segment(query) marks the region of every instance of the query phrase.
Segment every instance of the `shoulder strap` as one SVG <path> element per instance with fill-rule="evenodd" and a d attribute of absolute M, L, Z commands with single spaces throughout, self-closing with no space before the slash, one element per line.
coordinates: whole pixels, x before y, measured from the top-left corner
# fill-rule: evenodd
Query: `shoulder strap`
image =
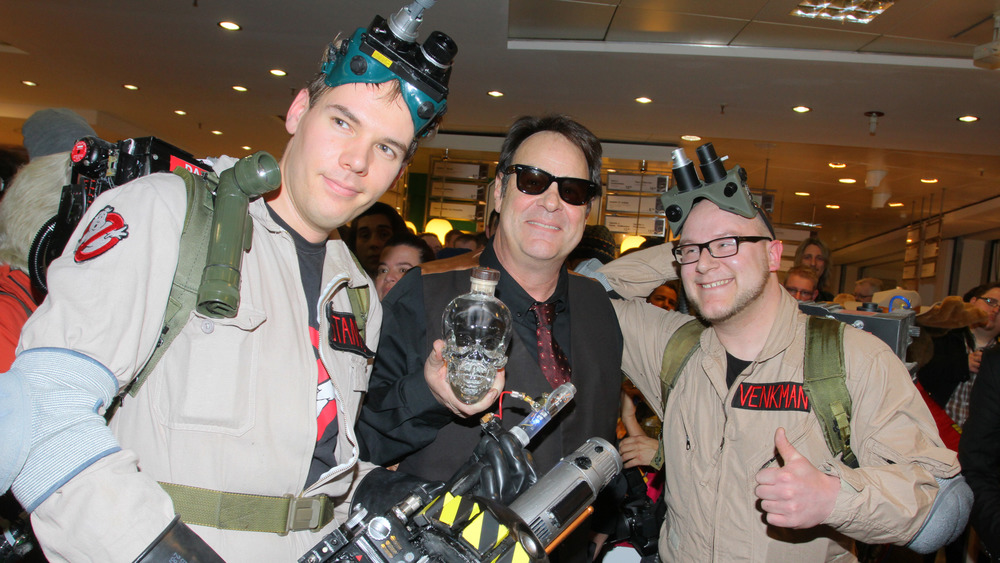
<path fill-rule="evenodd" d="M 126 392 L 134 397 L 185 324 L 196 305 L 199 286 L 206 261 L 214 210 L 212 192 L 219 179 L 213 172 L 203 177 L 180 167 L 173 172 L 184 180 L 187 194 L 187 204 L 184 224 L 180 240 L 178 259 L 165 313 L 161 335 L 150 358 L 135 377 L 117 396 L 105 414 L 105 418 L 110 421 Z"/>
<path fill-rule="evenodd" d="M 347 292 L 352 312 L 355 318 L 360 336 L 363 341 L 367 340 L 365 331 L 370 303 L 370 298 L 369 285 L 360 287 L 348 287 Z M 360 271 L 364 271 L 363 267 L 352 251 L 348 251 L 355 264 Z"/>
<path fill-rule="evenodd" d="M 844 323 L 836 320 L 809 315 L 807 322 L 803 385 L 803 389 L 808 397 L 814 413 L 820 421 L 828 447 L 833 454 L 842 453 L 842 462 L 851 467 L 858 468 L 858 461 L 850 446 L 850 420 L 852 412 L 852 401 L 846 385 L 846 376 L 843 339 Z"/>
<path fill-rule="evenodd" d="M 679 375 L 690 358 L 699 347 L 701 333 L 705 330 L 705 326 L 697 319 L 693 319 L 680 327 L 670 338 L 664 350 L 660 374 L 662 395 L 662 406 L 665 410 L 668 397 L 674 386 Z"/>

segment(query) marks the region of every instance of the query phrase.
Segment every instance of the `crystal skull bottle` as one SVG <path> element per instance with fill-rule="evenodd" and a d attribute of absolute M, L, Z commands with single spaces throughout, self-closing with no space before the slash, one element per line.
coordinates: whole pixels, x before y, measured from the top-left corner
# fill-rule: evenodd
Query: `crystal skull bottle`
<path fill-rule="evenodd" d="M 511 338 L 512 322 L 510 310 L 493 295 L 500 276 L 499 271 L 483 267 L 476 267 L 471 274 L 471 291 L 452 300 L 445 309 L 442 318 L 444 339 L 446 343 L 443 355 L 447 365 L 448 380 L 456 396 L 466 404 L 472 404 L 482 399 L 493 384 L 498 369 L 502 368 L 507 362 L 506 352 Z"/>

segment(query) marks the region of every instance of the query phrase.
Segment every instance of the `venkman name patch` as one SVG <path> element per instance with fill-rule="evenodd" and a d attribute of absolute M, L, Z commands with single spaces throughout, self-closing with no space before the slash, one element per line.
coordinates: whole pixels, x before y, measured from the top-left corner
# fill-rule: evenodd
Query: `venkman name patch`
<path fill-rule="evenodd" d="M 374 358 L 375 354 L 367 346 L 360 334 L 354 313 L 334 311 L 332 302 L 327 307 L 327 319 L 329 323 L 328 339 L 331 347 L 335 350 L 348 352 L 360 355 L 366 358 Z"/>
<path fill-rule="evenodd" d="M 742 382 L 738 387 L 732 401 L 732 407 L 751 410 L 782 411 L 809 411 L 809 397 L 805 392 L 801 383 L 785 382 L 758 384 Z"/>

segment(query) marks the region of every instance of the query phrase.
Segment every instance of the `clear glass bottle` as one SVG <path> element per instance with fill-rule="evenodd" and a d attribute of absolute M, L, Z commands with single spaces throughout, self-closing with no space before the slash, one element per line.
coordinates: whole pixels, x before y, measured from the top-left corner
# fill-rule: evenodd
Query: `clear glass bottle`
<path fill-rule="evenodd" d="M 447 363 L 448 380 L 456 396 L 466 404 L 472 404 L 482 399 L 493 384 L 497 371 L 507 363 L 506 355 L 512 332 L 512 319 L 509 309 L 493 295 L 500 276 L 500 271 L 478 266 L 473 271 L 471 277 L 471 291 L 452 300 L 445 309 L 442 317 L 445 346 L 443 357 Z"/>

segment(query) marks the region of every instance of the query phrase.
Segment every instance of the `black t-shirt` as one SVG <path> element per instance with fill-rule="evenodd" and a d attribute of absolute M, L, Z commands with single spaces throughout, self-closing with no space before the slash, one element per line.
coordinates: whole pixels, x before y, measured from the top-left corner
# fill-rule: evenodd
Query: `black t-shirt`
<path fill-rule="evenodd" d="M 752 363 L 752 361 L 742 360 L 733 356 L 727 352 L 727 373 L 726 375 L 727 385 L 730 389 L 735 382 L 737 377 Z"/>
<path fill-rule="evenodd" d="M 308 486 L 317 481 L 321 475 L 336 465 L 335 449 L 338 435 L 338 426 L 336 422 L 337 408 L 331 380 L 319 356 L 319 325 L 317 307 L 321 292 L 322 274 L 326 251 L 326 242 L 314 243 L 307 241 L 288 225 L 268 206 L 268 210 L 272 218 L 292 236 L 295 244 L 301 279 L 308 309 L 309 334 L 318 368 L 317 405 L 317 441 L 306 484 Z"/>

